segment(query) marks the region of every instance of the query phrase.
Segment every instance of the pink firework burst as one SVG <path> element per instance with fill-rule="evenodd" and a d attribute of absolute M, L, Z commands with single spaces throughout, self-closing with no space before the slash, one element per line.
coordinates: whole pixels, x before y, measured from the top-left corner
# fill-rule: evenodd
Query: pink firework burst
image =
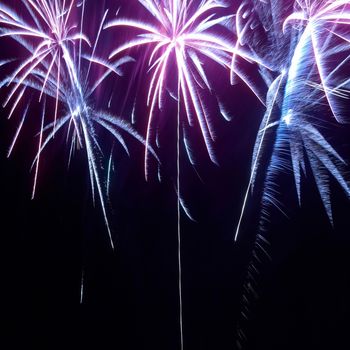
<path fill-rule="evenodd" d="M 149 114 L 146 143 L 149 144 L 151 136 L 152 124 L 156 108 L 162 109 L 164 104 L 164 96 L 166 92 L 166 79 L 174 71 L 173 61 L 174 62 L 177 75 L 177 93 L 175 97 L 180 107 L 180 100 L 184 103 L 188 124 L 192 127 L 196 121 L 198 123 L 210 158 L 213 162 L 217 162 L 213 149 L 214 136 L 208 112 L 200 92 L 203 89 L 211 90 L 211 85 L 205 69 L 203 59 L 208 59 L 225 68 L 229 71 L 231 67 L 232 55 L 239 56 L 249 62 L 262 63 L 221 34 L 215 27 L 226 27 L 231 24 L 232 15 L 218 16 L 216 12 L 228 6 L 222 1 L 216 0 L 206 0 L 198 2 L 191 1 L 167 0 L 160 1 L 150 0 L 138 0 L 151 15 L 155 24 L 141 20 L 135 20 L 124 18 L 118 18 L 106 24 L 104 28 L 124 26 L 137 29 L 142 32 L 130 41 L 116 48 L 110 55 L 110 59 L 129 49 L 146 45 L 151 45 L 152 49 L 148 58 L 149 72 L 152 72 L 151 80 L 147 87 L 148 93 L 147 103 L 149 107 Z M 237 75 L 256 93 L 255 87 L 238 68 L 232 65 Z M 148 153 L 146 149 L 145 162 L 145 171 L 147 179 L 148 167 Z"/>

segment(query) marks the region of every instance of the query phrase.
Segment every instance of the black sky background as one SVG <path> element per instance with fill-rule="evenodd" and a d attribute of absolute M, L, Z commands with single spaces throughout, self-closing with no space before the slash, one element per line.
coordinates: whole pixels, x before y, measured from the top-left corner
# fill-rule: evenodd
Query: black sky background
<path fill-rule="evenodd" d="M 40 349 L 150 349 L 179 350 L 177 258 L 176 194 L 174 188 L 176 133 L 176 105 L 169 97 L 167 108 L 159 118 L 163 183 L 158 183 L 156 163 L 152 163 L 150 180 L 145 182 L 143 172 L 143 147 L 130 138 L 131 158 L 127 157 L 117 145 L 114 152 L 115 172 L 112 179 L 109 212 L 116 243 L 116 252 L 111 250 L 99 205 L 93 207 L 84 151 L 77 152 L 67 171 L 68 150 L 64 134 L 58 135 L 46 151 L 41 164 L 37 197 L 31 201 L 33 174 L 29 170 L 37 145 L 35 134 L 39 127 L 38 108 L 34 107 L 12 157 L 7 160 L 6 153 L 21 115 L 17 113 L 10 122 L 6 118 L 9 110 L 2 109 L 0 113 L 1 255 L 1 349 L 33 348 Z M 215 110 L 214 98 L 206 95 L 206 100 L 213 108 L 213 121 L 218 137 L 215 147 L 220 167 L 208 161 L 200 134 L 193 131 L 194 145 L 200 179 L 190 166 L 182 148 L 181 155 L 181 183 L 185 200 L 198 222 L 191 222 L 182 214 L 184 338 L 186 350 L 235 349 L 240 313 L 242 287 L 253 244 L 259 205 L 258 200 L 250 200 L 239 241 L 234 245 L 233 237 L 247 183 L 253 145 L 264 109 L 243 84 L 229 86 L 228 73 L 219 69 L 209 73 L 216 91 L 233 117 L 231 122 L 225 121 Z M 245 325 L 248 338 L 246 349 L 349 349 L 348 329 L 350 325 L 350 238 L 349 221 L 350 205 L 336 184 L 332 184 L 335 224 L 333 228 L 329 224 L 311 176 L 304 178 L 302 208 L 297 208 L 294 188 L 288 175 L 282 174 L 281 179 L 286 216 L 274 214 L 269 235 L 272 261 L 265 264 L 261 275 L 260 296 L 253 310 L 251 320 Z M 115 114 L 129 118 L 134 98 L 138 94 L 136 129 L 144 135 L 147 115 L 144 86 L 148 78 L 133 64 L 126 66 L 124 77 L 110 79 L 98 97 L 97 108 L 105 109 L 112 89 L 114 93 L 111 109 Z M 89 19 L 100 18 L 104 5 L 111 8 L 110 19 L 120 5 L 123 14 L 137 15 L 138 4 L 124 0 L 95 3 L 89 7 Z M 329 125 L 328 132 L 331 142 L 346 160 L 350 160 L 349 127 Z M 119 39 L 113 33 L 105 33 L 100 55 L 108 54 Z M 18 47 L 3 39 L 0 48 L 1 59 L 18 53 Z M 80 306 L 80 287 L 82 268 L 84 272 L 84 301 Z M 107 152 L 111 146 L 111 138 L 101 132 Z M 10 73 L 2 68 L 1 76 Z M 0 91 L 1 101 L 6 94 Z"/>

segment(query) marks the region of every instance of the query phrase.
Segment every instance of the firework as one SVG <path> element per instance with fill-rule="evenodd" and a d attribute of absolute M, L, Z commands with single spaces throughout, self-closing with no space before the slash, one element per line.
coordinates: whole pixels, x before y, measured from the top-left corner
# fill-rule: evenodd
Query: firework
<path fill-rule="evenodd" d="M 71 14 L 77 5 L 75 1 L 71 1 L 67 7 L 65 1 L 22 1 L 33 21 L 33 25 L 29 24 L 8 7 L 0 4 L 0 25 L 5 26 L 1 30 L 1 36 L 11 36 L 21 44 L 29 52 L 29 57 L 8 77 L 1 82 L 0 86 L 13 86 L 4 106 L 14 99 L 10 117 L 19 103 L 25 97 L 24 91 L 29 88 L 39 91 L 39 102 L 43 96 L 55 98 L 55 112 L 53 121 L 47 121 L 44 102 L 39 139 L 39 148 L 33 163 L 35 170 L 33 193 L 34 198 L 37 181 L 40 156 L 48 144 L 54 137 L 57 132 L 66 129 L 70 150 L 70 159 L 75 149 L 82 148 L 86 150 L 93 197 L 96 189 L 102 209 L 112 248 L 114 247 L 111 231 L 107 216 L 106 203 L 106 192 L 101 173 L 102 168 L 100 162 L 103 155 L 96 128 L 101 127 L 109 132 L 124 148 L 129 153 L 127 146 L 121 131 L 131 135 L 144 144 L 144 139 L 126 122 L 108 113 L 94 109 L 89 102 L 94 92 L 106 79 L 111 73 L 122 74 L 120 67 L 124 64 L 131 61 L 131 57 L 125 57 L 111 64 L 96 56 L 95 51 L 109 10 L 106 11 L 99 25 L 96 37 L 92 44 L 82 32 L 85 4 L 78 4 L 82 9 L 79 28 L 70 21 Z M 105 68 L 105 72 L 90 86 L 89 79 L 92 64 L 97 64 Z M 25 121 L 31 101 L 28 101 L 21 121 L 9 151 L 10 156 Z M 89 55 L 82 48 L 82 42 L 86 42 L 92 51 Z M 82 60 L 88 64 L 88 68 L 84 70 L 85 76 L 81 71 Z M 35 39 L 39 38 L 39 44 Z"/>
<path fill-rule="evenodd" d="M 291 173 L 293 177 L 298 201 L 301 206 L 301 183 L 303 176 L 307 176 L 307 168 L 311 170 L 324 207 L 331 223 L 333 219 L 331 203 L 330 178 L 334 178 L 350 199 L 350 184 L 346 176 L 347 167 L 344 160 L 321 133 L 329 115 L 333 115 L 339 123 L 345 121 L 344 103 L 348 96 L 349 78 L 343 74 L 350 52 L 347 38 L 343 34 L 349 21 L 348 1 L 304 1 L 295 1 L 293 14 L 283 21 L 281 13 L 275 12 L 279 2 L 273 1 L 269 4 L 259 4 L 255 9 L 265 9 L 275 20 L 268 29 L 274 31 L 278 23 L 284 23 L 277 33 L 267 34 L 274 38 L 274 47 L 280 51 L 277 56 L 284 57 L 268 92 L 266 112 L 261 124 L 255 145 L 251 170 L 251 175 L 235 237 L 237 240 L 249 194 L 257 185 L 258 174 L 263 183 L 261 191 L 261 205 L 258 229 L 244 287 L 244 295 L 242 301 L 242 319 L 247 320 L 257 294 L 259 276 L 263 262 L 270 259 L 268 252 L 269 248 L 268 237 L 271 209 L 276 208 L 284 214 L 283 204 L 278 198 L 283 189 L 279 182 L 281 174 Z M 246 340 L 244 329 L 238 328 L 238 341 L 239 347 Z"/>
<path fill-rule="evenodd" d="M 17 81 L 14 85 L 3 105 L 6 106 L 13 97 L 27 77 L 29 77 L 38 66 L 45 66 L 45 75 L 39 99 L 40 101 L 43 94 L 50 75 L 55 74 L 57 82 L 56 96 L 55 121 L 57 117 L 58 99 L 61 75 L 61 63 L 63 59 L 67 67 L 62 68 L 68 73 L 73 84 L 78 85 L 78 79 L 72 58 L 69 49 L 69 45 L 79 42 L 84 41 L 90 45 L 88 38 L 73 24 L 71 20 L 72 10 L 75 2 L 71 1 L 69 6 L 65 8 L 65 2 L 57 1 L 43 1 L 31 0 L 27 1 L 22 1 L 28 12 L 32 20 L 32 24 L 21 18 L 16 12 L 4 5 L 0 5 L 0 23 L 2 27 L 1 37 L 11 36 L 12 37 L 20 37 L 31 55 L 18 67 L 7 84 Z M 36 39 L 37 43 L 33 46 L 29 39 Z"/>
<path fill-rule="evenodd" d="M 233 15 L 217 16 L 216 11 L 226 6 L 222 1 L 207 0 L 199 2 L 172 0 L 157 1 L 153 0 L 141 0 L 139 1 L 152 16 L 154 23 L 124 18 L 118 18 L 108 23 L 105 28 L 125 26 L 142 32 L 130 41 L 116 48 L 110 55 L 110 59 L 130 49 L 145 46 L 151 47 L 150 54 L 147 58 L 151 79 L 146 88 L 148 92 L 147 103 L 149 110 L 146 143 L 147 148 L 151 141 L 156 109 L 163 110 L 165 103 L 165 96 L 169 88 L 169 81 L 173 80 L 173 68 L 175 63 L 177 86 L 177 91 L 169 94 L 177 101 L 177 179 L 176 183 L 177 199 L 178 252 L 179 296 L 180 344 L 183 350 L 183 332 L 181 258 L 181 207 L 190 219 L 191 216 L 181 197 L 180 184 L 180 140 L 181 136 L 180 127 L 181 123 L 180 114 L 180 109 L 183 104 L 188 123 L 182 124 L 191 127 L 198 124 L 205 143 L 207 151 L 212 162 L 217 163 L 213 148 L 215 136 L 211 122 L 209 112 L 201 95 L 201 90 L 212 91 L 211 83 L 205 71 L 204 62 L 208 59 L 229 70 L 231 66 L 231 57 L 234 52 L 247 59 L 251 58 L 248 53 L 238 51 L 233 44 L 215 31 L 216 26 L 226 28 Z M 190 162 L 194 164 L 185 126 L 182 137 Z M 145 175 L 148 179 L 149 153 L 146 149 L 145 156 Z M 244 79 L 243 73 L 237 69 L 237 75 Z"/>
<path fill-rule="evenodd" d="M 297 53 L 302 56 L 301 50 L 303 50 L 302 43 L 308 43 L 312 48 L 312 53 L 319 77 L 320 83 L 319 87 L 323 90 L 327 101 L 333 115 L 338 122 L 344 122 L 346 117 L 339 104 L 336 97 L 343 96 L 342 88 L 349 84 L 348 80 L 339 85 L 335 84 L 334 76 L 343 66 L 348 60 L 348 54 L 344 61 L 340 61 L 332 71 L 327 63 L 330 55 L 329 50 L 326 50 L 327 47 L 333 51 L 332 56 L 338 53 L 344 52 L 344 42 L 346 48 L 350 42 L 350 39 L 347 34 L 348 28 L 350 24 L 350 3 L 348 0 L 330 1 L 313 1 L 301 0 L 296 2 L 295 11 L 284 21 L 283 28 L 284 33 L 290 25 L 294 23 L 301 25 L 302 29 L 302 33 Z M 294 69 L 299 69 L 296 63 Z"/>
<path fill-rule="evenodd" d="M 280 68 L 279 76 L 270 87 L 266 113 L 261 125 L 256 142 L 253 158 L 251 176 L 235 237 L 237 240 L 249 192 L 254 186 L 258 170 L 260 166 L 265 143 L 271 141 L 265 138 L 273 128 L 277 128 L 274 142 L 277 148 L 285 149 L 291 155 L 291 168 L 294 176 L 299 203 L 301 203 L 301 184 L 302 172 L 306 174 L 306 158 L 308 159 L 329 219 L 333 222 L 331 210 L 330 196 L 327 172 L 333 175 L 349 196 L 350 192 L 349 185 L 345 178 L 345 161 L 326 140 L 319 130 L 322 122 L 313 116 L 325 111 L 324 105 L 326 101 L 334 117 L 340 122 L 346 119 L 342 116 L 345 112 L 343 100 L 348 98 L 349 78 L 340 73 L 345 66 L 350 56 L 348 41 L 341 33 L 349 22 L 348 1 L 322 2 L 297 1 L 295 8 L 301 8 L 302 12 L 295 12 L 284 21 L 283 26 L 284 35 L 290 40 L 290 48 L 285 54 L 285 62 L 290 62 Z M 286 167 L 286 160 L 271 162 L 271 171 L 277 172 Z M 298 21 L 298 25 L 287 34 L 287 25 L 293 21 Z M 268 196 L 273 203 L 275 190 Z M 306 26 L 300 26 L 300 23 L 309 22 Z M 281 42 L 276 48 L 284 48 Z M 332 67 L 329 62 L 337 62 Z M 323 35 L 322 44 L 319 38 Z"/>
<path fill-rule="evenodd" d="M 195 122 L 199 125 L 210 158 L 214 163 L 218 163 L 213 150 L 214 133 L 211 123 L 209 114 L 200 92 L 203 88 L 212 91 L 209 79 L 205 71 L 204 62 L 208 59 L 227 69 L 232 68 L 232 74 L 238 75 L 262 101 L 262 97 L 258 93 L 255 85 L 251 83 L 241 69 L 231 62 L 232 53 L 250 62 L 256 62 L 257 58 L 215 31 L 216 26 L 227 27 L 231 24 L 232 15 L 218 16 L 215 11 L 227 7 L 223 1 L 209 0 L 199 2 L 172 0 L 159 1 L 149 0 L 140 0 L 140 2 L 152 16 L 155 24 L 148 22 L 123 18 L 118 18 L 106 24 L 105 28 L 124 26 L 140 30 L 142 34 L 118 47 L 111 53 L 110 59 L 129 49 L 147 45 L 153 47 L 148 59 L 149 69 L 152 74 L 150 82 L 147 87 L 148 93 L 147 103 L 150 107 L 146 140 L 147 146 L 150 141 L 154 116 L 156 108 L 163 109 L 169 75 L 172 70 L 172 62 L 175 62 L 178 84 L 177 93 L 172 94 L 178 102 L 182 101 L 185 107 L 188 125 L 193 126 Z M 145 163 L 146 178 L 148 173 L 148 153 L 146 150 Z M 266 66 L 263 62 L 258 61 L 261 65 Z"/>

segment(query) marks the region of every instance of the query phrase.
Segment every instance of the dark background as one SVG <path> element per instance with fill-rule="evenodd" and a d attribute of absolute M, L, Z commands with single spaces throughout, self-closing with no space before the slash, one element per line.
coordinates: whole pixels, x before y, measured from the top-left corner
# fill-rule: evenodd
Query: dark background
<path fill-rule="evenodd" d="M 77 151 L 71 167 L 67 170 L 68 149 L 64 134 L 58 135 L 46 151 L 41 164 L 37 197 L 30 201 L 33 177 L 29 170 L 37 145 L 37 138 L 33 137 L 39 128 L 38 107 L 33 108 L 11 159 L 5 157 L 21 114 L 17 112 L 11 121 L 7 121 L 8 109 L 1 110 L 0 128 L 1 240 L 1 340 L 3 349 L 33 348 L 40 349 L 72 348 L 117 349 L 179 349 L 177 259 L 176 195 L 175 190 L 176 104 L 168 97 L 167 108 L 159 117 L 161 136 L 162 183 L 158 183 L 156 163 L 152 163 L 150 180 L 146 182 L 143 175 L 143 146 L 128 138 L 131 151 L 129 159 L 117 145 L 114 152 L 115 170 L 112 179 L 109 213 L 116 243 L 116 252 L 111 251 L 98 200 L 95 209 L 92 204 L 87 167 L 84 151 Z M 238 243 L 234 244 L 233 238 L 249 174 L 250 159 L 257 130 L 264 110 L 243 84 L 229 86 L 228 73 L 219 69 L 209 73 L 216 91 L 232 115 L 232 122 L 227 122 L 217 114 L 213 97 L 207 96 L 218 138 L 215 148 L 221 167 L 214 166 L 208 159 L 199 133 L 192 133 L 200 178 L 190 166 L 182 147 L 181 156 L 181 182 L 184 198 L 197 222 L 191 222 L 182 214 L 184 332 L 185 350 L 234 349 L 240 317 L 242 287 L 255 233 L 259 202 L 250 200 Z M 246 328 L 248 349 L 350 349 L 348 337 L 350 310 L 350 235 L 348 224 L 350 205 L 336 184 L 332 184 L 335 224 L 333 228 L 329 224 L 310 174 L 304 181 L 302 208 L 296 206 L 295 190 L 286 181 L 281 184 L 287 217 L 275 215 L 269 236 L 272 261 L 264 265 L 259 299 Z M 105 85 L 115 93 L 110 110 L 129 119 L 134 98 L 138 96 L 136 129 L 144 135 L 147 117 L 144 86 L 149 78 L 138 73 L 143 69 L 129 64 L 122 79 L 113 78 Z M 349 127 L 330 125 L 331 142 L 346 159 L 350 160 Z M 103 2 L 111 8 L 110 19 L 122 4 L 122 13 L 140 17 L 143 13 L 139 4 L 124 0 Z M 122 31 L 117 38 L 114 33 L 103 33 L 103 47 L 99 47 L 99 56 L 107 54 L 125 39 Z M 1 42 L 1 58 L 18 56 L 18 48 L 7 39 Z M 89 8 L 89 18 L 93 24 L 101 17 L 102 5 L 96 3 Z M 100 92 L 97 107 L 105 109 L 109 97 L 109 93 Z M 84 273 L 84 300 L 80 305 L 80 292 L 82 269 Z M 100 137 L 106 137 L 106 151 L 111 144 L 111 139 L 101 131 Z M 134 56 L 141 55 L 145 51 L 136 51 Z M 5 68 L 0 74 L 8 74 Z"/>

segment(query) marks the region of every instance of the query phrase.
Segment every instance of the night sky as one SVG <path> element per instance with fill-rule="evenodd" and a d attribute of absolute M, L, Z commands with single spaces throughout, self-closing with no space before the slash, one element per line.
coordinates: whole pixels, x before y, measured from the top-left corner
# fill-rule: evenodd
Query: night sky
<path fill-rule="evenodd" d="M 176 102 L 169 98 L 159 120 L 161 148 L 158 153 L 162 163 L 162 183 L 157 179 L 157 163 L 152 161 L 149 181 L 145 182 L 143 165 L 144 147 L 130 137 L 126 137 L 131 153 L 129 158 L 117 144 L 114 149 L 115 170 L 112 179 L 108 211 L 117 249 L 112 251 L 98 200 L 93 207 L 89 176 L 84 150 L 77 151 L 68 170 L 67 165 L 69 152 L 64 133 L 58 134 L 44 153 L 40 169 L 37 196 L 31 201 L 33 177 L 30 167 L 37 148 L 37 132 L 40 125 L 39 104 L 31 109 L 28 121 L 11 158 L 7 159 L 7 151 L 20 119 L 20 112 L 7 121 L 8 109 L 0 109 L 0 198 L 1 314 L 1 349 L 68 349 L 179 350 L 177 246 L 176 149 Z M 206 97 L 212 111 L 212 119 L 217 135 L 215 149 L 220 165 L 213 164 L 208 157 L 200 133 L 193 130 L 194 148 L 198 166 L 193 170 L 181 145 L 181 183 L 183 196 L 197 222 L 192 222 L 183 213 L 181 217 L 182 245 L 184 340 L 184 350 L 236 350 L 237 327 L 243 325 L 248 338 L 244 348 L 251 350 L 326 349 L 349 349 L 350 303 L 350 234 L 349 223 L 350 203 L 335 182 L 331 184 L 334 214 L 334 228 L 330 225 L 310 171 L 302 186 L 303 193 L 302 206 L 298 207 L 293 181 L 290 174 L 281 174 L 281 188 L 286 217 L 277 211 L 272 213 L 269 235 L 271 261 L 264 261 L 260 276 L 258 300 L 254 303 L 250 320 L 242 323 L 241 312 L 242 290 L 256 232 L 260 204 L 258 198 L 250 198 L 238 243 L 233 240 L 250 172 L 251 156 L 264 108 L 244 84 L 230 85 L 228 70 L 209 68 L 209 76 L 216 92 L 232 115 L 230 123 L 218 113 L 215 97 L 210 94 Z M 146 93 L 143 88 L 149 79 L 141 65 L 130 63 L 124 67 L 124 77 L 111 77 L 94 98 L 95 106 L 105 110 L 112 92 L 113 98 L 110 111 L 129 120 L 136 94 L 137 130 L 144 136 L 147 122 Z M 111 19 L 121 5 L 121 14 L 137 17 L 145 12 L 136 0 L 88 2 L 89 24 L 86 29 L 88 36 L 108 6 Z M 350 160 L 349 126 L 340 126 L 330 122 L 327 131 L 330 141 L 346 160 Z M 106 55 L 128 36 L 125 29 L 104 32 L 99 54 Z M 0 60 L 24 54 L 8 37 L 0 42 Z M 110 136 L 101 131 L 105 151 L 109 153 L 112 143 Z M 80 292 L 82 269 L 84 273 L 84 299 L 80 305 Z M 146 50 L 136 50 L 131 55 L 140 61 Z M 1 66 L 0 78 L 12 72 Z M 239 3 L 232 0 L 232 11 Z M 7 93 L 0 90 L 0 101 Z M 51 100 L 47 108 L 54 108 Z"/>

